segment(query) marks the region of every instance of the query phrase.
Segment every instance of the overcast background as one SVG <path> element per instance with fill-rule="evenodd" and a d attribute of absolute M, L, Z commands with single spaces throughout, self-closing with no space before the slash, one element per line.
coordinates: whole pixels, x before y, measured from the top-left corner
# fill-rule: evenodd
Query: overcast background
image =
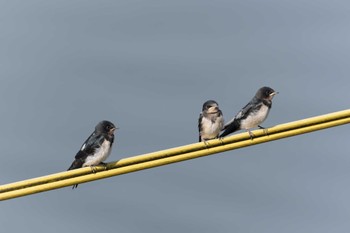
<path fill-rule="evenodd" d="M 197 121 L 203 102 L 209 99 L 217 100 L 228 121 L 253 97 L 259 87 L 268 85 L 281 93 L 276 97 L 265 127 L 349 108 L 350 64 L 350 1 L 221 0 L 217 1 L 201 0 L 150 0 L 108 0 L 92 1 L 72 0 L 42 1 L 13 0 L 0 2 L 0 64 L 1 162 L 0 183 L 4 184 L 63 171 L 68 168 L 79 148 L 100 120 L 107 119 L 120 126 L 109 161 L 197 142 Z M 350 232 L 349 146 L 349 125 L 335 128 L 184 162 L 80 185 L 78 189 L 65 188 L 2 202 L 0 212 L 1 229 L 5 232 L 146 232 L 155 233 L 202 232 L 285 232 Z"/>

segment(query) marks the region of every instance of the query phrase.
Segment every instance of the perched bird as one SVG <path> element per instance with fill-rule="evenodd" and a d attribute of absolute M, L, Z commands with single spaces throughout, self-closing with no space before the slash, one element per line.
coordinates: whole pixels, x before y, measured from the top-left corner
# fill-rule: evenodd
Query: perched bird
<path fill-rule="evenodd" d="M 203 104 L 202 111 L 200 114 L 198 122 L 199 138 L 199 142 L 204 141 L 211 139 L 218 138 L 219 134 L 222 129 L 224 124 L 224 120 L 223 115 L 219 107 L 217 102 L 213 100 L 208 100 Z"/>
<path fill-rule="evenodd" d="M 112 146 L 114 139 L 114 132 L 117 128 L 114 124 L 108 121 L 100 121 L 96 126 L 94 131 L 88 138 L 81 147 L 77 154 L 76 153 L 75 159 L 71 165 L 68 170 L 76 169 L 78 168 L 90 166 L 94 172 L 94 166 L 98 165 L 102 163 L 107 159 L 110 154 Z M 77 188 L 78 184 L 75 184 L 72 189 Z"/>
<path fill-rule="evenodd" d="M 258 127 L 264 129 L 260 124 L 267 118 L 269 112 L 272 105 L 272 100 L 274 96 L 279 93 L 268 87 L 263 87 L 258 90 L 256 94 L 250 102 L 230 121 L 223 128 L 224 132 L 219 137 L 223 137 L 236 131 L 243 129 L 247 130 L 251 138 L 253 138 L 253 134 L 250 130 L 251 128 Z"/>

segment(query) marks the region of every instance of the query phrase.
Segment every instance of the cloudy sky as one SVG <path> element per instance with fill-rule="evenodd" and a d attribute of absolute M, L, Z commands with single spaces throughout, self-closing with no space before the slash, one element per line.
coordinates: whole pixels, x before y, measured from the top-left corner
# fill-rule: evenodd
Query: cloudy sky
<path fill-rule="evenodd" d="M 349 108 L 350 64 L 350 2 L 343 0 L 336 1 L 226 0 L 213 1 L 178 0 L 174 1 L 108 0 L 95 1 L 69 0 L 52 1 L 30 0 L 0 1 L 0 56 L 1 168 L 0 183 L 4 184 L 63 171 L 68 168 L 79 148 L 100 120 L 107 119 L 119 126 L 114 149 L 108 161 L 193 143 L 197 140 L 197 121 L 203 102 L 209 99 L 217 99 L 227 121 L 234 116 L 252 97 L 259 87 L 268 85 L 281 93 L 275 97 L 271 112 L 265 127 Z M 348 232 L 350 228 L 349 147 L 348 137 L 349 125 L 184 162 L 80 185 L 78 189 L 65 188 L 2 202 L 0 213 L 1 228 L 7 232 L 90 232 L 94 231 L 131 233 L 142 232 L 160 233 L 197 232 L 205 233 L 220 232 L 285 232 Z"/>

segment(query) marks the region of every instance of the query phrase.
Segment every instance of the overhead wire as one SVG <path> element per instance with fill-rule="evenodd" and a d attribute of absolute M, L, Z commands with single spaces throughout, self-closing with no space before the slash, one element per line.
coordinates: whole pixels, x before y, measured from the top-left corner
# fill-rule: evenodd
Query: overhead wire
<path fill-rule="evenodd" d="M 201 142 L 141 155 L 125 158 L 115 162 L 108 163 L 106 168 L 103 166 L 97 166 L 95 174 L 90 167 L 62 172 L 35 178 L 2 185 L 0 187 L 0 201 L 47 191 L 69 186 L 80 183 L 83 183 L 142 170 L 201 157 L 209 155 L 250 146 L 271 141 L 324 129 L 350 123 L 350 109 L 341 111 L 309 118 L 301 120 L 278 125 L 267 129 L 267 132 L 261 129 L 253 131 L 254 137 L 252 140 L 246 132 L 223 138 L 207 141 L 207 143 Z"/>

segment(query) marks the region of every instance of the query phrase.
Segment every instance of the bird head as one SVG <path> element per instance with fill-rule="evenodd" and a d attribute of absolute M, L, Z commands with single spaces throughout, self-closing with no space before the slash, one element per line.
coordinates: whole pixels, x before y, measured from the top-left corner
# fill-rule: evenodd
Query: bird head
<path fill-rule="evenodd" d="M 219 107 L 218 103 L 216 101 L 212 100 L 209 100 L 207 101 L 203 104 L 202 111 L 207 113 L 210 114 L 216 113 L 220 110 Z"/>
<path fill-rule="evenodd" d="M 99 122 L 95 128 L 95 131 L 98 132 L 110 135 L 113 135 L 114 131 L 119 128 L 115 126 L 112 122 L 104 120 L 104 121 Z"/>
<path fill-rule="evenodd" d="M 275 91 L 272 88 L 268 87 L 263 87 L 261 88 L 257 91 L 257 92 L 255 96 L 256 97 L 259 99 L 263 99 L 272 100 L 275 95 L 279 93 Z"/>

